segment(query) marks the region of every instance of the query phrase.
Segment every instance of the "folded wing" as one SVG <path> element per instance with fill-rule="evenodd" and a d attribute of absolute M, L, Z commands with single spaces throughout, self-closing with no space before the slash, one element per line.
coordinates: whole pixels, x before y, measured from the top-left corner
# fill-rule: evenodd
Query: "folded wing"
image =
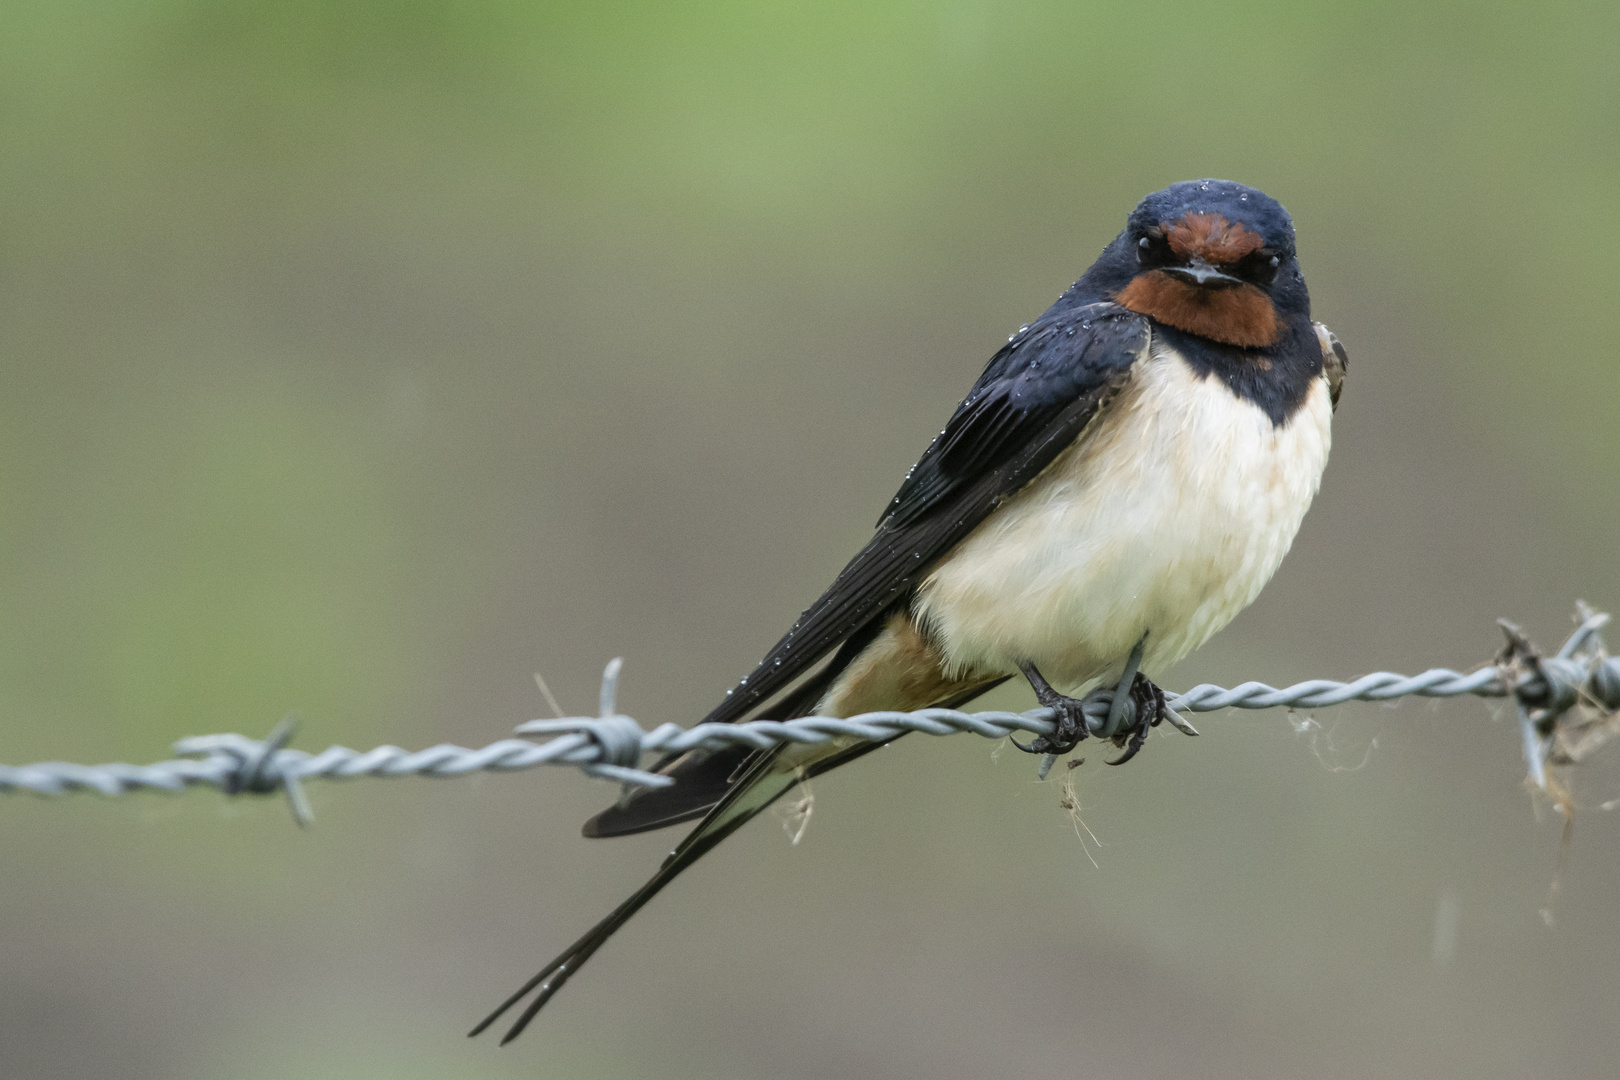
<path fill-rule="evenodd" d="M 988 364 L 984 373 L 912 470 L 887 509 L 873 537 L 755 668 L 706 718 L 704 722 L 734 722 L 755 714 L 781 719 L 806 714 L 835 675 L 856 653 L 888 612 L 906 603 L 937 560 L 988 516 L 1002 501 L 1019 491 L 1072 442 L 1114 394 L 1148 346 L 1149 330 L 1146 318 L 1108 303 L 1066 307 L 1060 303 L 1009 341 Z M 718 802 L 750 761 L 747 749 L 687 753 L 661 762 L 655 768 L 679 781 L 673 788 L 643 789 L 586 824 L 586 835 L 608 837 L 696 818 Z M 832 661 L 808 680 L 793 686 L 830 656 Z"/>

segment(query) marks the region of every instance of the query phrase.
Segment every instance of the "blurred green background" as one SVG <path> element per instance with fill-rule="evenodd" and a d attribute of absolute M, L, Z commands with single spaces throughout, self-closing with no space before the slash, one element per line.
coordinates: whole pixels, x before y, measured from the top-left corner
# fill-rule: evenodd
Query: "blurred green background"
<path fill-rule="evenodd" d="M 297 709 L 303 746 L 481 744 L 546 711 L 530 676 L 540 669 L 572 711 L 590 709 L 603 661 L 627 657 L 623 706 L 644 722 L 693 722 L 840 568 L 988 355 L 1083 271 L 1141 196 L 1175 180 L 1216 175 L 1261 186 L 1293 211 L 1316 313 L 1346 341 L 1353 365 L 1324 489 L 1286 565 L 1257 605 L 1167 681 L 1289 680 L 1485 661 L 1503 614 L 1556 643 L 1576 597 L 1612 607 L 1619 372 L 1611 342 L 1620 227 L 1620 9 L 1612 4 L 613 3 L 5 0 L 0 13 L 0 760 L 158 760 L 176 736 L 268 727 Z M 1280 713 L 1206 716 L 1203 739 L 1156 738 L 1129 769 L 1075 772 L 1096 866 L 1030 759 L 972 738 L 914 740 L 815 783 L 815 816 L 800 846 L 763 818 L 657 900 L 507 1050 L 461 1038 L 466 1027 L 646 876 L 674 834 L 591 844 L 576 831 L 613 789 L 560 773 L 315 787 L 317 828 L 299 834 L 279 801 L 188 797 L 0 801 L 0 1077 L 381 1077 L 1610 1076 L 1620 1055 L 1620 822 L 1596 807 L 1620 793 L 1620 773 L 1591 769 L 1552 927 L 1543 924 L 1560 825 L 1525 796 L 1514 727 L 1480 702 L 1333 709 L 1302 734 Z M 987 702 L 1028 708 L 1028 691 L 1006 688 Z"/>

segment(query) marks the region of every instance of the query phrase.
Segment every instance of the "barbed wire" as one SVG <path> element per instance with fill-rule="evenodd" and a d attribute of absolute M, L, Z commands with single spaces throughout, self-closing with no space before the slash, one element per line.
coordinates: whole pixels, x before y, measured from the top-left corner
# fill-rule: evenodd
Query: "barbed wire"
<path fill-rule="evenodd" d="M 786 743 L 819 744 L 835 738 L 885 742 L 909 732 L 938 736 L 971 733 L 997 740 L 1017 732 L 1048 736 L 1054 732 L 1053 710 L 963 712 L 951 709 L 867 713 L 847 718 L 813 717 L 680 727 L 667 722 L 649 731 L 615 709 L 622 661 L 615 658 L 603 671 L 598 716 L 532 721 L 518 726 L 517 733 L 549 737 L 543 742 L 507 738 L 475 750 L 446 743 L 413 752 L 389 744 L 363 752 L 336 745 L 316 754 L 286 746 L 295 729 L 289 717 L 261 741 L 234 733 L 181 738 L 172 748 L 181 758 L 142 766 L 118 763 L 89 766 L 62 762 L 0 767 L 0 793 L 23 792 L 48 797 L 85 792 L 117 797 L 141 790 L 177 792 L 196 786 L 211 786 L 228 795 L 283 792 L 301 826 L 313 820 L 302 782 L 411 776 L 450 778 L 477 772 L 515 772 L 547 765 L 568 765 L 596 777 L 631 785 L 670 786 L 674 780 L 639 767 L 642 757 L 740 745 L 761 750 Z M 1574 763 L 1620 730 L 1620 658 L 1608 658 L 1598 633 L 1610 616 L 1579 606 L 1579 626 L 1553 657 L 1542 657 L 1515 625 L 1500 621 L 1509 643 L 1493 662 L 1467 673 L 1436 667 L 1414 676 L 1379 671 L 1349 682 L 1313 679 L 1279 689 L 1253 680 L 1228 689 L 1207 683 L 1167 698 L 1173 724 L 1190 734 L 1198 733 L 1175 713 L 1241 709 L 1319 709 L 1352 701 L 1387 702 L 1406 697 L 1514 697 L 1531 784 L 1549 791 L 1548 766 Z M 1134 706 L 1127 695 L 1116 709 L 1113 688 L 1101 688 L 1084 697 L 1083 709 L 1089 734 L 1108 739 L 1135 725 Z"/>

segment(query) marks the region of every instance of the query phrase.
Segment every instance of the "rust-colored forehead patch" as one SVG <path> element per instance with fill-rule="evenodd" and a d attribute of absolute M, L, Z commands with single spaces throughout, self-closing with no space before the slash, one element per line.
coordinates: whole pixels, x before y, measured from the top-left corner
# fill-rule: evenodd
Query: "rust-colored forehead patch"
<path fill-rule="evenodd" d="M 1230 223 L 1223 215 L 1216 213 L 1189 213 L 1177 221 L 1161 222 L 1160 226 L 1172 250 L 1183 259 L 1201 258 L 1207 262 L 1216 265 L 1233 263 L 1265 245 L 1262 237 L 1238 223 Z"/>

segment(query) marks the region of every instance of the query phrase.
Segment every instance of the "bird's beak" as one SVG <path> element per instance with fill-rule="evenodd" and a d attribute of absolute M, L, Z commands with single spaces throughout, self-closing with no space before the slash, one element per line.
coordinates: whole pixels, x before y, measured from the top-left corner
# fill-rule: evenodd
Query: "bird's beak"
<path fill-rule="evenodd" d="M 1241 280 L 1217 269 L 1201 258 L 1193 258 L 1187 266 L 1171 266 L 1162 268 L 1163 272 L 1172 277 L 1201 287 L 1213 290 L 1229 289 L 1244 284 Z"/>

